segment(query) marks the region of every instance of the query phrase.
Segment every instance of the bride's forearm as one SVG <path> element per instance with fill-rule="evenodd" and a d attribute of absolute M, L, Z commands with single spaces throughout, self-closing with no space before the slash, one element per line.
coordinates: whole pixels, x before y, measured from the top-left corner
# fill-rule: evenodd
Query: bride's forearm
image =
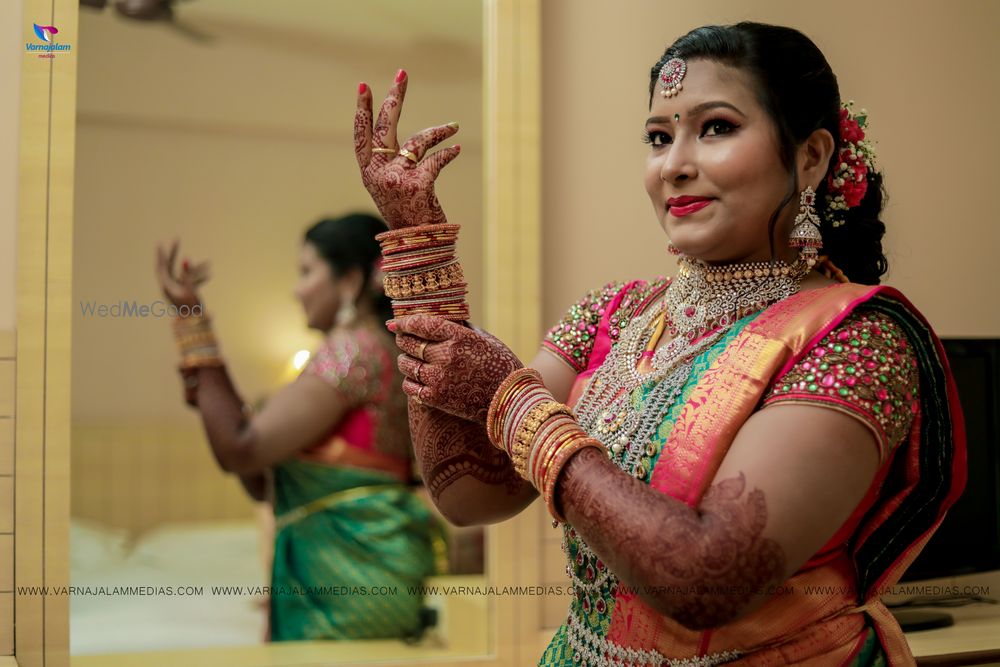
<path fill-rule="evenodd" d="M 537 495 L 533 487 L 517 475 L 506 453 L 499 450 L 491 444 L 482 425 L 410 400 L 410 429 L 421 474 L 434 504 L 448 520 L 457 525 L 473 525 L 499 522 L 516 514 L 530 503 Z"/>

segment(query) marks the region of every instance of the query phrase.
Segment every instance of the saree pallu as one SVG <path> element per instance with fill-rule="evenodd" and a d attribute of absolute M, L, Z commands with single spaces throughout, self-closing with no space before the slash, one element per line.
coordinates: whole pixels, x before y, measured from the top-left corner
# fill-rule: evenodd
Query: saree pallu
<path fill-rule="evenodd" d="M 402 638 L 420 632 L 422 597 L 418 589 L 440 564 L 443 548 L 439 522 L 407 487 L 388 474 L 359 468 L 334 467 L 293 459 L 274 468 L 276 531 L 272 576 L 270 618 L 271 640 Z"/>
<path fill-rule="evenodd" d="M 758 409 L 769 387 L 859 306 L 891 316 L 905 332 L 916 355 L 920 381 L 920 410 L 907 436 L 892 455 L 877 499 L 836 555 L 791 576 L 763 606 L 736 621 L 708 631 L 694 631 L 652 610 L 629 586 L 607 586 L 596 603 L 587 596 L 574 595 L 569 614 L 538 664 L 543 667 L 592 665 L 591 661 L 577 657 L 581 645 L 590 646 L 594 664 L 661 665 L 911 665 L 914 661 L 899 627 L 878 597 L 898 579 L 929 538 L 965 486 L 964 427 L 955 388 L 940 341 L 914 307 L 894 288 L 843 284 L 800 293 L 736 323 L 717 343 L 695 359 L 691 376 L 654 438 L 658 450 L 648 482 L 652 487 L 695 508 L 699 504 L 742 424 Z M 636 290 L 634 282 L 603 308 L 589 365 L 576 381 L 570 400 L 575 402 L 588 376 L 599 367 L 614 341 L 607 334 L 625 318 L 613 315 L 622 302 L 639 302 L 633 317 L 663 290 Z M 565 526 L 570 564 L 583 562 L 572 526 Z M 648 388 L 639 387 L 632 402 L 639 409 Z"/>

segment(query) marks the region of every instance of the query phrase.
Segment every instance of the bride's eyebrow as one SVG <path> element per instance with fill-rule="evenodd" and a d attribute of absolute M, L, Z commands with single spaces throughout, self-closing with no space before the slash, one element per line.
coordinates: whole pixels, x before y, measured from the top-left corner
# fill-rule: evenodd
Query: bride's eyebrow
<path fill-rule="evenodd" d="M 717 108 L 726 108 L 731 110 L 740 115 L 741 117 L 746 118 L 746 115 L 738 108 L 730 103 L 720 100 L 718 101 L 710 101 L 699 104 L 686 110 L 685 114 L 688 116 L 695 116 L 712 109 Z M 668 116 L 654 116 L 647 119 L 646 124 L 660 124 L 672 122 L 672 118 Z"/>

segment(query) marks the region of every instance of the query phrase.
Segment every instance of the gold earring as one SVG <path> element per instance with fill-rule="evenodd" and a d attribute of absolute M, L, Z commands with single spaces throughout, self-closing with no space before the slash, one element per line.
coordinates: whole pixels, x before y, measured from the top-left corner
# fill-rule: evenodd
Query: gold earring
<path fill-rule="evenodd" d="M 343 299 L 335 317 L 335 324 L 342 326 L 348 326 L 356 320 L 357 314 L 357 309 L 354 303 L 354 299 L 348 298 Z"/>
<path fill-rule="evenodd" d="M 815 210 L 815 192 L 811 186 L 807 186 L 802 192 L 800 198 L 800 211 L 795 219 L 793 228 L 789 238 L 789 247 L 799 248 L 799 259 L 804 262 L 807 266 L 812 267 L 816 265 L 819 250 L 823 247 L 822 236 L 820 230 L 820 220 Z"/>

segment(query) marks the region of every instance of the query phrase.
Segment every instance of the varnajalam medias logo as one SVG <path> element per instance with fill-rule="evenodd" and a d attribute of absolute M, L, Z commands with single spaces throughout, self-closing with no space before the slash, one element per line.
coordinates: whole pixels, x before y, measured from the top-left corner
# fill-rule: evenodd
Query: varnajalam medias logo
<path fill-rule="evenodd" d="M 69 44 L 57 43 L 53 41 L 53 36 L 59 33 L 58 29 L 54 26 L 48 25 L 41 25 L 33 23 L 34 32 L 38 39 L 43 43 L 39 44 L 30 42 L 26 44 L 26 51 L 35 52 L 43 52 L 38 55 L 39 58 L 55 58 L 55 52 L 69 51 L 73 48 Z"/>

